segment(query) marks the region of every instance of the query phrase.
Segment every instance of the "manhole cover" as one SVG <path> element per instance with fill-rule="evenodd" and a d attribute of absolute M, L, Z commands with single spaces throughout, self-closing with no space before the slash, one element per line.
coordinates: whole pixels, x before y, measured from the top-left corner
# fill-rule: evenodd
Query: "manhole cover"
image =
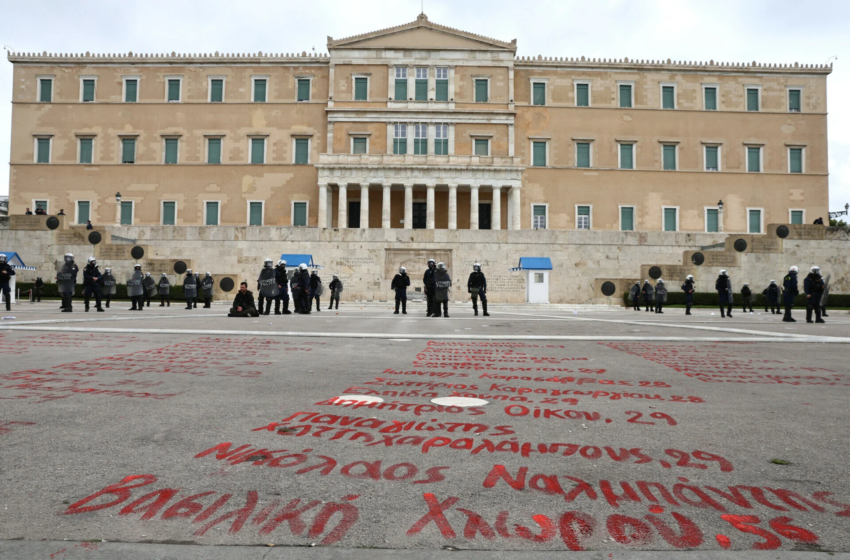
<path fill-rule="evenodd" d="M 58 228 L 60 224 L 59 218 L 55 217 L 49 217 L 46 221 L 46 225 L 50 230 L 54 230 Z"/>
<path fill-rule="evenodd" d="M 662 276 L 662 272 L 661 268 L 657 266 L 654 266 L 649 269 L 649 276 L 654 280 L 656 280 Z"/>
<path fill-rule="evenodd" d="M 139 246 L 135 246 L 131 249 L 131 253 L 130 251 L 132 257 L 137 260 L 143 258 L 145 252 L 143 248 Z"/>
<path fill-rule="evenodd" d="M 748 245 L 745 239 L 738 239 L 734 242 L 734 246 L 735 250 L 739 252 L 743 252 L 747 249 Z"/>
<path fill-rule="evenodd" d="M 698 266 L 703 264 L 705 262 L 705 258 L 703 254 L 699 252 L 697 252 L 693 254 L 691 259 L 693 264 Z"/>
<path fill-rule="evenodd" d="M 230 278 L 226 277 L 221 279 L 220 284 L 220 288 L 225 292 L 229 292 L 233 290 L 234 286 L 234 281 Z"/>
<path fill-rule="evenodd" d="M 88 239 L 91 244 L 95 245 L 101 242 L 102 238 L 101 234 L 96 231 L 94 231 L 89 234 Z"/>
<path fill-rule="evenodd" d="M 185 262 L 183 261 L 176 261 L 173 268 L 176 274 L 183 274 L 187 271 L 187 266 Z"/>
<path fill-rule="evenodd" d="M 785 225 L 781 225 L 777 227 L 776 232 L 777 236 L 784 239 L 788 236 L 790 232 L 789 228 Z"/>
<path fill-rule="evenodd" d="M 611 297 L 615 293 L 616 289 L 615 284 L 609 281 L 607 281 L 602 284 L 601 289 L 603 295 Z"/>

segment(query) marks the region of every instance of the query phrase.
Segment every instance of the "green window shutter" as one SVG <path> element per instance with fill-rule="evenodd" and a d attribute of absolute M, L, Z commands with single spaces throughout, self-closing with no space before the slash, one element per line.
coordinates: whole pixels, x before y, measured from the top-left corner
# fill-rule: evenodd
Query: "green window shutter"
<path fill-rule="evenodd" d="M 415 101 L 427 101 L 428 79 L 415 79 Z"/>
<path fill-rule="evenodd" d="M 747 168 L 748 172 L 761 172 L 760 151 L 760 147 L 747 147 Z"/>
<path fill-rule="evenodd" d="M 437 79 L 436 82 L 436 101 L 448 101 L 448 79 Z"/>
<path fill-rule="evenodd" d="M 40 102 L 52 102 L 52 85 L 53 81 L 50 79 L 40 79 Z"/>
<path fill-rule="evenodd" d="M 631 98 L 632 94 L 632 85 L 619 85 L 619 106 L 622 108 L 632 108 L 632 102 Z"/>
<path fill-rule="evenodd" d="M 630 207 L 621 207 L 621 230 L 626 231 L 634 231 L 634 209 Z"/>
<path fill-rule="evenodd" d="M 546 142 L 533 142 L 533 166 L 544 167 L 547 165 L 547 153 L 546 155 L 547 146 Z"/>
<path fill-rule="evenodd" d="M 180 101 L 180 80 L 176 79 L 168 79 L 168 102 L 176 102 Z"/>
<path fill-rule="evenodd" d="M 761 210 L 749 210 L 749 233 L 761 233 Z"/>
<path fill-rule="evenodd" d="M 803 224 L 803 211 L 799 210 L 795 210 L 791 211 L 791 224 Z"/>
<path fill-rule="evenodd" d="M 366 101 L 368 96 L 368 79 L 364 77 L 355 77 L 355 94 L 354 99 L 358 101 Z"/>
<path fill-rule="evenodd" d="M 399 101 L 407 101 L 407 79 L 395 79 L 395 85 L 394 100 Z"/>
<path fill-rule="evenodd" d="M 759 93 L 758 89 L 747 89 L 747 93 L 746 97 L 747 101 L 747 111 L 759 111 Z"/>
<path fill-rule="evenodd" d="M 711 171 L 719 169 L 718 164 L 718 146 L 705 146 L 705 169 Z"/>
<path fill-rule="evenodd" d="M 474 139 L 474 155 L 479 156 L 489 156 L 489 141 L 486 139 Z"/>
<path fill-rule="evenodd" d="M 212 164 L 221 164 L 221 144 L 222 140 L 219 138 L 208 138 L 208 150 L 207 163 Z"/>
<path fill-rule="evenodd" d="M 135 79 L 128 79 L 125 83 L 125 97 L 124 101 L 133 103 L 138 101 L 138 81 Z"/>
<path fill-rule="evenodd" d="M 663 170 L 676 170 L 676 146 L 668 145 L 663 145 Z"/>
<path fill-rule="evenodd" d="M 475 79 L 475 102 L 488 102 L 488 80 L 484 79 Z"/>
<path fill-rule="evenodd" d="M 123 138 L 122 141 L 122 163 L 135 163 L 135 138 Z"/>
<path fill-rule="evenodd" d="M 576 106 L 586 107 L 589 106 L 589 84 L 576 84 Z"/>
<path fill-rule="evenodd" d="M 80 150 L 79 163 L 86 164 L 92 164 L 93 148 L 93 140 L 90 138 L 80 138 Z"/>
<path fill-rule="evenodd" d="M 94 102 L 95 98 L 95 80 L 91 79 L 83 80 L 83 102 Z"/>
<path fill-rule="evenodd" d="M 633 156 L 634 146 L 633 144 L 620 144 L 620 169 L 634 169 L 634 160 Z"/>
<path fill-rule="evenodd" d="M 578 209 L 578 215 L 581 216 L 589 216 L 590 214 L 590 207 L 588 206 L 579 206 Z"/>
<path fill-rule="evenodd" d="M 255 226 L 259 226 L 263 225 L 263 206 L 262 202 L 250 202 L 249 213 L 249 225 Z"/>
<path fill-rule="evenodd" d="M 435 155 L 448 155 L 448 139 L 436 139 L 434 143 Z"/>
<path fill-rule="evenodd" d="M 662 86 L 662 109 L 675 109 L 675 88 L 672 86 Z"/>
<path fill-rule="evenodd" d="M 163 212 L 162 221 L 164 225 L 176 225 L 176 203 L 173 201 L 165 201 L 162 208 Z"/>
<path fill-rule="evenodd" d="M 293 205 L 293 226 L 307 226 L 307 202 L 295 202 Z"/>
<path fill-rule="evenodd" d="M 215 201 L 206 201 L 206 216 L 205 225 L 210 225 L 217 226 L 218 222 L 219 202 Z"/>
<path fill-rule="evenodd" d="M 309 160 L 309 140 L 305 138 L 299 138 L 295 140 L 295 164 L 308 164 Z"/>
<path fill-rule="evenodd" d="M 210 83 L 210 102 L 223 102 L 224 80 L 222 79 L 213 79 Z"/>
<path fill-rule="evenodd" d="M 407 154 L 407 138 L 394 138 L 393 143 L 393 153 L 396 155 L 403 155 Z"/>
<path fill-rule="evenodd" d="M 717 89 L 713 87 L 708 87 L 704 89 L 705 102 L 704 100 L 705 110 L 717 110 Z"/>
<path fill-rule="evenodd" d="M 706 209 L 706 232 L 718 232 L 719 230 L 718 209 Z"/>
<path fill-rule="evenodd" d="M 78 218 L 77 223 L 84 225 L 89 221 L 90 217 L 90 201 L 78 201 L 77 204 L 78 214 Z"/>
<path fill-rule="evenodd" d="M 169 164 L 178 164 L 178 144 L 179 140 L 175 138 L 166 138 L 165 141 L 165 154 L 164 163 Z"/>
<path fill-rule="evenodd" d="M 299 79 L 297 86 L 298 90 L 298 94 L 297 101 L 310 101 L 310 80 L 306 79 Z"/>
<path fill-rule="evenodd" d="M 50 138 L 37 138 L 37 163 L 50 163 Z"/>
<path fill-rule="evenodd" d="M 577 161 L 576 166 L 582 168 L 588 168 L 591 166 L 590 161 L 590 143 L 577 143 Z"/>
<path fill-rule="evenodd" d="M 263 79 L 254 79 L 254 95 L 253 102 L 266 102 L 267 84 L 267 80 Z"/>
<path fill-rule="evenodd" d="M 789 90 L 789 112 L 801 112 L 801 92 L 798 90 Z"/>
<path fill-rule="evenodd" d="M 418 139 L 414 139 L 414 155 L 427 155 L 427 139 L 420 139 L 416 138 Z"/>
<path fill-rule="evenodd" d="M 133 225 L 133 202 L 129 201 L 122 201 L 120 209 L 120 219 L 121 225 Z"/>
<path fill-rule="evenodd" d="M 801 148 L 792 148 L 789 150 L 790 166 L 790 173 L 803 173 L 803 168 L 802 155 L 803 151 Z"/>
<path fill-rule="evenodd" d="M 664 231 L 677 231 L 676 223 L 677 221 L 677 209 L 673 208 L 664 208 Z"/>
<path fill-rule="evenodd" d="M 355 154 L 367 154 L 367 138 L 353 138 L 352 153 Z"/>
<path fill-rule="evenodd" d="M 251 164 L 265 164 L 265 138 L 251 138 Z"/>
<path fill-rule="evenodd" d="M 546 104 L 546 83 L 533 83 L 533 105 L 542 106 Z"/>

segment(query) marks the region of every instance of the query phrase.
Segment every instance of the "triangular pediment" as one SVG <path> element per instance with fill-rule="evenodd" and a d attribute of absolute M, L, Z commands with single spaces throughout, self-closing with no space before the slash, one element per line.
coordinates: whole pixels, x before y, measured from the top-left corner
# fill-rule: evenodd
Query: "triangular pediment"
<path fill-rule="evenodd" d="M 328 37 L 328 49 L 386 49 L 390 48 L 432 50 L 453 49 L 461 50 L 516 51 L 516 40 L 508 43 L 443 26 L 430 22 L 424 14 L 420 14 L 416 21 L 395 27 L 337 40 Z"/>

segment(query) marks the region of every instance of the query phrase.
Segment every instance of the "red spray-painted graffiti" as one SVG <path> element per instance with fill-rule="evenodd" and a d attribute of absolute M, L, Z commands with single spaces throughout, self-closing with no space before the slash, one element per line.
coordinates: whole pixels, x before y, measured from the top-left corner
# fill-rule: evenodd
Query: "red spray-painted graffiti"
<path fill-rule="evenodd" d="M 14 431 L 16 426 L 26 426 L 37 425 L 33 422 L 15 421 L 0 421 L 0 435 L 5 435 Z"/>

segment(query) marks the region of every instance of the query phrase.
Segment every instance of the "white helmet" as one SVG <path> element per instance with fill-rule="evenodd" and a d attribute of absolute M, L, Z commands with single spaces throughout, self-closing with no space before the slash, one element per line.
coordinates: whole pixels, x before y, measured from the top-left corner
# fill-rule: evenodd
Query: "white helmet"
<path fill-rule="evenodd" d="M 770 284 L 774 284 L 777 282 L 774 280 L 770 280 Z"/>
<path fill-rule="evenodd" d="M 429 259 L 427 260 L 429 261 L 427 261 L 429 265 L 432 263 L 436 264 L 436 263 L 435 259 L 431 258 Z"/>
<path fill-rule="evenodd" d="M 811 267 L 810 272 L 819 274 L 820 272 L 820 267 L 816 265 Z"/>
<path fill-rule="evenodd" d="M 333 278 L 336 279 L 338 279 L 338 275 L 337 274 L 333 274 Z"/>
<path fill-rule="evenodd" d="M 168 276 L 167 275 L 166 273 L 162 273 L 161 276 L 162 277 L 164 278 Z"/>
<path fill-rule="evenodd" d="M 264 267 L 269 268 L 271 268 L 273 265 L 273 260 L 270 258 L 266 258 L 264 261 Z"/>
<path fill-rule="evenodd" d="M 96 264 L 96 259 L 94 256 L 90 256 L 87 260 L 87 263 L 90 264 Z"/>
<path fill-rule="evenodd" d="M 7 257 L 5 254 L 1 253 L 0 254 L 0 263 L 6 263 L 7 259 Z"/>
<path fill-rule="evenodd" d="M 192 269 L 187 269 L 186 274 L 188 275 L 192 275 L 193 272 Z"/>
<path fill-rule="evenodd" d="M 210 273 L 209 271 L 205 273 L 206 278 L 207 277 L 211 277 L 211 271 Z"/>
<path fill-rule="evenodd" d="M 748 282 L 744 282 L 743 284 L 744 286 L 748 286 Z"/>
<path fill-rule="evenodd" d="M 798 272 L 798 270 L 799 270 L 797 266 L 792 266 L 789 268 L 789 272 Z"/>
<path fill-rule="evenodd" d="M 635 283 L 636 285 L 640 285 L 640 281 L 638 279 Z"/>
<path fill-rule="evenodd" d="M 473 270 L 479 272 L 481 271 L 481 267 L 480 263 L 475 263 L 473 266 Z"/>
<path fill-rule="evenodd" d="M 727 274 L 727 270 L 723 269 L 724 270 L 720 270 L 719 273 L 722 276 L 726 276 Z"/>
<path fill-rule="evenodd" d="M 308 268 L 306 264 L 305 263 L 301 263 L 300 265 L 299 263 L 299 269 L 304 270 L 306 270 Z"/>
<path fill-rule="evenodd" d="M 145 275 L 145 277 L 149 277 L 151 276 L 150 272 L 146 272 Z"/>
<path fill-rule="evenodd" d="M 659 278 L 657 281 L 657 283 L 661 283 L 662 284 L 664 283 L 663 279 Z"/>
<path fill-rule="evenodd" d="M 649 278 L 648 280 L 647 278 L 645 281 L 645 284 L 649 284 L 650 282 Z"/>
<path fill-rule="evenodd" d="M 69 253 L 68 253 L 64 255 L 64 260 L 66 263 L 70 263 L 73 262 L 74 258 L 73 254 Z"/>
<path fill-rule="evenodd" d="M 112 270 L 111 267 L 106 267 L 105 270 L 106 273 L 111 273 Z"/>
<path fill-rule="evenodd" d="M 692 280 L 694 279 L 693 275 L 687 275 L 686 280 Z"/>
<path fill-rule="evenodd" d="M 286 260 L 281 259 L 281 260 L 278 261 L 278 265 L 286 266 L 287 264 Z"/>
<path fill-rule="evenodd" d="M 399 274 L 405 273 L 406 272 L 406 268 L 402 266 L 399 269 Z"/>
<path fill-rule="evenodd" d="M 437 264 L 437 268 L 440 269 L 445 269 L 446 267 L 445 263 L 441 262 Z"/>
<path fill-rule="evenodd" d="M 139 263 L 135 263 L 134 265 L 134 269 L 136 268 L 141 269 L 141 265 Z"/>

